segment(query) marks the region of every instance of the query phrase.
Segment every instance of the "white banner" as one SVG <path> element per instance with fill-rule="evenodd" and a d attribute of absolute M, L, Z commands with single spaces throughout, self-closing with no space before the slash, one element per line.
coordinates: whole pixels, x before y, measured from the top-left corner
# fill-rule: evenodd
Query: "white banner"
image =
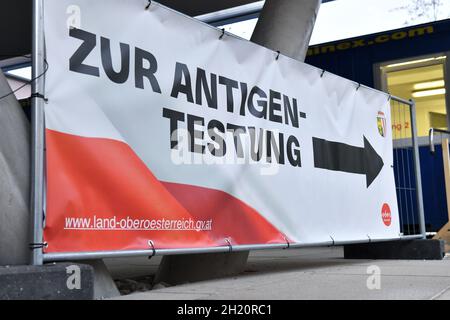
<path fill-rule="evenodd" d="M 45 237 L 48 244 L 47 252 L 147 249 L 150 244 L 156 248 L 209 247 L 230 244 L 307 243 L 399 238 L 399 219 L 394 181 L 390 103 L 387 95 L 297 61 L 182 15 L 154 2 L 147 8 L 147 0 L 45 0 L 46 55 L 49 67 L 46 77 L 47 203 Z"/>

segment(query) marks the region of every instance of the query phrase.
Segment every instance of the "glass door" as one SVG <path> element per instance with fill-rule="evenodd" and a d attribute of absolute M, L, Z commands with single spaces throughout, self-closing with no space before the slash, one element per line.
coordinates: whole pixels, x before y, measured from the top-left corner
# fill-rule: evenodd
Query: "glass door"
<path fill-rule="evenodd" d="M 433 127 L 436 128 L 448 129 L 448 123 L 446 93 L 446 59 L 446 55 L 434 55 L 436 56 L 406 60 L 378 65 L 378 72 L 380 81 L 381 89 L 386 92 L 404 99 L 414 99 L 416 103 L 417 128 L 419 137 L 428 135 L 429 128 Z M 392 109 L 392 126 L 394 139 L 405 138 L 409 138 L 411 134 L 409 114 L 408 110 L 402 110 L 397 107 Z"/>

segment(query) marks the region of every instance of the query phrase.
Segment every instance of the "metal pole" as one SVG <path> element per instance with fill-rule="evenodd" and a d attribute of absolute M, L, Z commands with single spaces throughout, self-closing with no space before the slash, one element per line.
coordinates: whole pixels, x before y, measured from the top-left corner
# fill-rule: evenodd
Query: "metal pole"
<path fill-rule="evenodd" d="M 120 258 L 146 256 L 157 256 L 189 254 L 218 253 L 230 252 L 230 246 L 219 246 L 221 247 L 201 248 L 169 249 L 143 250 L 117 251 L 78 252 L 66 253 L 49 253 L 44 255 L 44 262 L 51 262 L 85 260 L 92 260 L 108 258 Z M 313 243 L 290 243 L 288 246 L 287 243 L 262 245 L 240 245 L 232 246 L 232 252 L 238 252 L 254 250 L 287 249 L 293 249 L 317 247 L 332 246 L 340 246 L 349 244 L 366 243 L 386 242 L 389 241 L 404 241 L 422 238 L 422 235 L 412 235 L 397 238 L 381 239 L 368 239 L 348 241 L 328 241 Z"/>
<path fill-rule="evenodd" d="M 411 111 L 410 116 L 411 114 L 411 119 L 412 139 L 414 156 L 415 172 L 416 188 L 417 192 L 416 197 L 417 195 L 417 201 L 419 221 L 420 232 L 423 238 L 426 239 L 426 232 L 424 212 L 423 201 L 421 174 L 420 166 L 419 149 L 417 139 L 416 113 L 416 106 L 415 101 L 411 99 L 409 102 Z"/>
<path fill-rule="evenodd" d="M 411 105 L 411 100 L 402 99 L 402 98 L 395 96 L 390 95 L 391 100 L 399 102 L 403 104 L 410 105 Z"/>
<path fill-rule="evenodd" d="M 248 15 L 249 16 L 255 15 L 255 17 L 259 14 L 263 7 L 265 1 L 261 1 L 252 3 L 240 6 L 209 13 L 197 16 L 195 18 L 206 23 L 215 25 L 222 24 L 225 22 L 230 23 L 230 21 L 225 21 L 232 19 L 236 22 L 240 20 L 248 19 Z"/>
<path fill-rule="evenodd" d="M 32 83 L 32 91 L 33 95 L 32 100 L 32 138 L 31 155 L 32 159 L 31 174 L 31 242 L 35 244 L 43 243 L 43 198 L 44 176 L 44 101 L 40 95 L 44 95 L 44 77 L 41 77 L 45 70 L 44 61 L 44 42 L 43 19 L 43 0 L 33 0 L 33 20 L 32 53 L 32 76 L 34 80 Z M 32 250 L 31 261 L 33 265 L 43 265 L 43 255 L 42 248 Z"/>
<path fill-rule="evenodd" d="M 433 154 L 435 153 L 434 138 L 434 128 L 430 128 L 429 131 L 429 139 L 430 153 Z"/>

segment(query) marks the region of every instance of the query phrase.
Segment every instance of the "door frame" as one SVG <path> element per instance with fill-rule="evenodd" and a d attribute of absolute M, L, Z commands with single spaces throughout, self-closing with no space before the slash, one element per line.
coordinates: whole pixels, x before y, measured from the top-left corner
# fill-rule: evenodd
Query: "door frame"
<path fill-rule="evenodd" d="M 389 69 L 390 72 L 400 71 L 409 69 L 413 66 L 415 68 L 443 64 L 443 71 L 446 91 L 445 98 L 446 110 L 447 126 L 450 127 L 450 51 L 417 56 L 375 63 L 373 67 L 374 84 L 376 89 L 389 93 L 387 85 L 387 67 L 390 66 Z M 415 63 L 407 63 L 412 61 L 418 61 Z"/>

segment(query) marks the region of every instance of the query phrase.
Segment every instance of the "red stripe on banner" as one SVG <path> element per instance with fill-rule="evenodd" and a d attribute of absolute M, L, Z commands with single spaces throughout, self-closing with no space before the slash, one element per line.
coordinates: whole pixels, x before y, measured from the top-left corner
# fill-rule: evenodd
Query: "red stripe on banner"
<path fill-rule="evenodd" d="M 46 129 L 47 159 L 47 204 L 44 237 L 48 245 L 46 253 L 144 249 L 151 249 L 148 243 L 152 240 L 156 249 L 212 247 L 226 245 L 225 237 L 229 239 L 233 245 L 252 244 L 285 243 L 284 236 L 260 214 L 240 200 L 222 191 L 189 185 L 160 182 L 127 144 L 111 139 L 79 137 Z"/>

